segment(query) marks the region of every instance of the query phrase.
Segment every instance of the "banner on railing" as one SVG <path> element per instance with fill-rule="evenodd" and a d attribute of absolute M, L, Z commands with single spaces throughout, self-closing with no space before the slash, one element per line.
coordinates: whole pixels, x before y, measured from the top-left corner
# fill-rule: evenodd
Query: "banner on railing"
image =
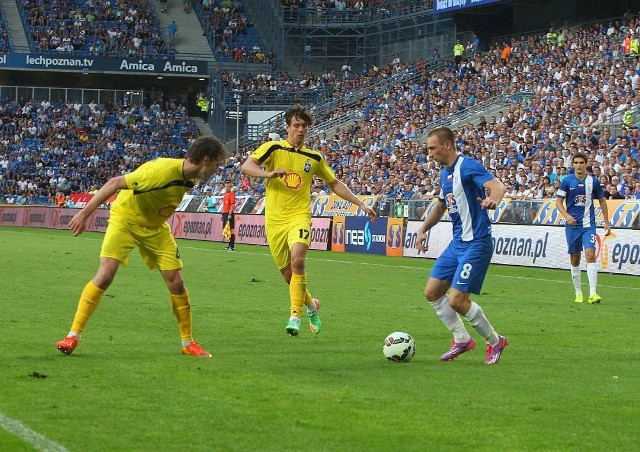
<path fill-rule="evenodd" d="M 460 9 L 469 8 L 487 5 L 492 3 L 496 3 L 502 0 L 434 0 L 434 13 L 440 13 L 449 12 Z"/>
<path fill-rule="evenodd" d="M 403 244 L 402 240 L 404 227 L 402 218 L 394 218 L 380 217 L 374 223 L 367 217 L 350 217 L 338 216 L 333 218 L 331 244 L 331 250 L 335 252 L 352 252 L 393 256 L 402 256 Z"/>
<path fill-rule="evenodd" d="M 9 226 L 20 226 L 62 229 L 68 229 L 70 220 L 78 213 L 79 209 L 67 208 L 0 206 L 0 225 Z M 223 227 L 221 214 L 176 212 L 167 221 L 175 238 L 224 242 L 222 232 Z M 236 243 L 266 245 L 267 242 L 263 215 L 235 215 L 235 223 Z M 311 240 L 310 249 L 323 250 L 328 250 L 331 222 L 330 218 L 314 218 L 312 219 Z M 86 231 L 95 232 L 105 232 L 107 227 L 110 211 L 106 209 L 98 209 L 89 216 L 86 225 Z"/>
<path fill-rule="evenodd" d="M 320 195 L 311 200 L 311 206 L 312 216 L 325 216 L 329 217 L 344 216 L 366 216 L 368 215 L 364 210 L 348 201 L 347 201 L 336 195 L 333 194 L 329 195 Z M 366 206 L 373 207 L 379 197 L 376 195 L 356 195 Z"/>
<path fill-rule="evenodd" d="M 503 198 L 496 208 L 495 210 L 487 210 L 490 220 L 494 223 L 499 222 L 502 216 L 507 209 L 508 205 L 512 200 L 509 198 Z M 435 199 L 429 203 L 424 210 L 424 212 L 421 217 L 422 220 L 426 219 L 429 214 L 438 203 L 437 199 Z M 446 210 L 441 219 L 445 221 L 451 221 L 451 217 L 448 215 L 448 211 Z"/>
<path fill-rule="evenodd" d="M 570 269 L 570 264 L 564 227 L 554 226 L 533 226 L 494 224 L 492 228 L 494 250 L 491 263 L 531 267 L 543 267 L 559 269 Z M 602 271 L 614 273 L 640 275 L 640 232 L 626 229 L 616 229 L 608 236 L 604 236 L 604 230 L 598 228 L 596 240 L 596 255 Z M 404 245 L 404 256 L 417 257 L 437 258 L 452 240 L 452 228 L 450 223 L 437 223 L 428 233 L 426 239 L 427 253 L 421 254 L 415 248 L 418 230 L 422 223 L 418 221 L 408 221 Z M 586 261 L 582 258 L 582 268 L 586 268 Z"/>
<path fill-rule="evenodd" d="M 189 213 L 177 212 L 167 220 L 175 238 L 216 241 L 221 242 L 225 240 L 222 234 L 223 227 L 221 214 L 201 213 Z M 235 242 L 243 244 L 267 245 L 267 240 L 265 226 L 265 217 L 261 215 L 241 215 L 235 214 Z M 310 249 L 327 250 L 331 218 L 312 218 L 311 241 Z"/>
<path fill-rule="evenodd" d="M 617 228 L 631 228 L 635 222 L 640 212 L 640 200 L 607 200 L 607 207 L 611 226 Z M 540 225 L 564 225 L 566 222 L 565 218 L 561 215 L 557 208 L 555 199 L 549 199 L 542 202 L 533 220 L 533 224 Z M 598 227 L 604 226 L 604 220 L 599 203 L 596 201 L 594 205 L 596 217 L 596 223 Z"/>

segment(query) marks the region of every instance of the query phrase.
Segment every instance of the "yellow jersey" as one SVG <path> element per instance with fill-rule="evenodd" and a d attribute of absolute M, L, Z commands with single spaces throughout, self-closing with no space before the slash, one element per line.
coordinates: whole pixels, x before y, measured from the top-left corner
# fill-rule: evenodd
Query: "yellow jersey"
<path fill-rule="evenodd" d="M 134 171 L 124 176 L 128 187 L 126 190 L 121 190 L 111 208 L 111 217 L 128 223 L 150 226 L 158 226 L 163 224 L 174 212 L 183 199 L 183 195 L 195 185 L 195 180 L 184 179 L 183 170 L 184 159 L 159 158 L 145 163 Z"/>
<path fill-rule="evenodd" d="M 295 149 L 287 140 L 264 142 L 249 156 L 257 160 L 268 172 L 282 167 L 286 172 L 285 177 L 266 179 L 265 219 L 265 223 L 287 223 L 293 218 L 303 215 L 311 218 L 310 202 L 311 198 L 310 192 L 314 174 L 330 185 L 336 178 L 335 173 L 327 163 L 325 157 L 319 152 L 303 146 L 299 149 Z"/>

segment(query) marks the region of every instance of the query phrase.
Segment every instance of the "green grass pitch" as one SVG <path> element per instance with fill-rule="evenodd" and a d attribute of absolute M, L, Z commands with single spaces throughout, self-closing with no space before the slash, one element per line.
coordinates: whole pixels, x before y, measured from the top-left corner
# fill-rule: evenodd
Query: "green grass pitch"
<path fill-rule="evenodd" d="M 479 348 L 451 362 L 441 363 L 438 356 L 449 347 L 450 336 L 421 295 L 432 260 L 309 251 L 307 265 L 310 291 L 322 301 L 323 332 L 315 338 L 305 325 L 299 338 L 288 337 L 283 330 L 288 316 L 288 290 L 265 247 L 238 245 L 235 253 L 224 252 L 220 243 L 180 241 L 185 279 L 192 297 L 195 338 L 215 356 L 206 360 L 180 355 L 179 339 L 166 288 L 158 271 L 149 271 L 135 250 L 127 267 L 122 267 L 88 326 L 81 343 L 72 356 L 63 356 L 54 345 L 68 331 L 81 289 L 97 269 L 102 234 L 87 233 L 75 238 L 67 231 L 0 227 L 0 323 L 3 338 L 0 350 L 0 450 L 35 450 L 26 440 L 8 430 L 6 419 L 17 420 L 29 430 L 71 451 L 155 450 L 195 451 L 204 450 L 255 451 L 304 450 L 312 451 L 539 450 L 635 450 L 640 442 L 640 286 L 638 277 L 600 274 L 599 291 L 604 301 L 599 305 L 575 305 L 569 271 L 491 265 L 479 302 L 496 329 L 511 342 L 498 366 L 486 366 L 479 336 L 471 330 Z M 410 363 L 388 363 L 381 354 L 384 336 L 396 330 L 409 332 L 416 340 L 417 353 Z"/>

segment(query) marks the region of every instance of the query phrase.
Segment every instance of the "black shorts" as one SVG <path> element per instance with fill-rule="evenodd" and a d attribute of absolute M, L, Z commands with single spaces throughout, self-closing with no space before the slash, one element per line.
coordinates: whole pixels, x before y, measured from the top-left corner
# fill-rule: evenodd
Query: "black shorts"
<path fill-rule="evenodd" d="M 232 211 L 231 213 L 223 213 L 222 216 L 223 228 L 227 221 L 229 221 L 230 229 L 234 229 L 235 225 L 235 215 Z"/>

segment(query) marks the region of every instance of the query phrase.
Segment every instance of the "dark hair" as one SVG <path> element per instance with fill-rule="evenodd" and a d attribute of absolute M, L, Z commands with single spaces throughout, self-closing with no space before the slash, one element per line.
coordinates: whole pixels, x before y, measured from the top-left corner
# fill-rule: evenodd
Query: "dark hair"
<path fill-rule="evenodd" d="M 308 126 L 312 126 L 312 118 L 309 110 L 305 107 L 299 104 L 290 107 L 285 113 L 285 121 L 287 125 L 290 125 L 293 118 L 302 119 Z"/>
<path fill-rule="evenodd" d="M 575 163 L 575 160 L 581 158 L 585 161 L 585 164 L 588 160 L 587 157 L 584 153 L 580 152 L 577 152 L 577 153 L 573 155 L 572 162 L 573 163 Z"/>
<path fill-rule="evenodd" d="M 450 141 L 455 149 L 455 136 L 453 132 L 450 128 L 442 126 L 444 127 L 438 127 L 432 130 L 428 133 L 427 138 L 434 136 L 438 138 L 439 143 L 442 144 L 446 142 L 446 141 Z"/>
<path fill-rule="evenodd" d="M 217 137 L 213 136 L 204 136 L 195 140 L 195 141 L 190 147 L 185 156 L 188 159 L 195 164 L 201 163 L 206 156 L 210 157 L 213 160 L 222 160 L 228 156 L 229 154 Z"/>

